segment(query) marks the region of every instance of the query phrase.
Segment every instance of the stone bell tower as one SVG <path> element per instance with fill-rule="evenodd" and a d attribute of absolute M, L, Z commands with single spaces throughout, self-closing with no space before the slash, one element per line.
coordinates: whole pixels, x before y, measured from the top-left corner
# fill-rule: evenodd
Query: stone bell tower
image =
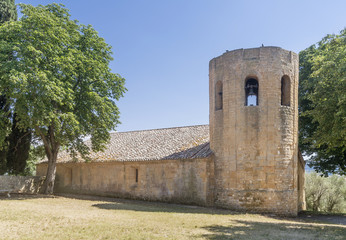
<path fill-rule="evenodd" d="M 210 148 L 214 152 L 215 168 L 215 205 L 228 208 L 264 212 L 273 212 L 288 215 L 297 215 L 299 202 L 298 157 L 298 54 L 276 47 L 261 47 L 250 49 L 240 49 L 226 52 L 222 55 L 211 60 L 209 65 L 210 127 Z"/>

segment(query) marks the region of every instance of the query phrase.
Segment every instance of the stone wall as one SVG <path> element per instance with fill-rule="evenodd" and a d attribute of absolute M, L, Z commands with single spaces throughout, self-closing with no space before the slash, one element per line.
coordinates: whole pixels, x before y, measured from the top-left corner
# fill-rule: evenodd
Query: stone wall
<path fill-rule="evenodd" d="M 301 211 L 306 210 L 305 191 L 305 162 L 302 155 L 300 151 L 299 150 L 298 157 L 299 162 L 298 165 L 298 197 L 299 195 L 298 204 L 298 211 Z"/>
<path fill-rule="evenodd" d="M 27 193 L 34 194 L 39 193 L 42 187 L 44 181 L 44 177 L 34 176 L 0 176 L 0 190 L 9 190 L 13 193 Z"/>
<path fill-rule="evenodd" d="M 213 201 L 213 161 L 209 158 L 204 159 L 182 160 L 167 160 L 134 162 L 130 161 L 126 162 L 81 163 L 71 163 L 57 164 L 57 175 L 55 189 L 56 192 L 68 192 L 84 194 L 89 194 L 127 198 L 190 204 L 205 205 L 212 205 Z M 37 165 L 37 175 L 44 175 L 47 167 L 45 163 Z"/>
<path fill-rule="evenodd" d="M 215 205 L 240 210 L 247 210 L 265 212 L 273 212 L 288 215 L 296 215 L 298 211 L 298 111 L 298 54 L 275 47 L 263 47 L 251 49 L 241 49 L 228 52 L 210 61 L 209 77 L 210 95 L 210 146 L 215 155 Z M 256 79 L 258 83 L 258 106 L 246 106 L 246 99 L 245 84 L 248 79 Z M 283 76 L 290 81 L 289 92 L 289 106 L 281 105 L 281 84 Z M 222 82 L 222 109 L 216 108 L 218 94 L 216 89 L 218 82 Z"/>

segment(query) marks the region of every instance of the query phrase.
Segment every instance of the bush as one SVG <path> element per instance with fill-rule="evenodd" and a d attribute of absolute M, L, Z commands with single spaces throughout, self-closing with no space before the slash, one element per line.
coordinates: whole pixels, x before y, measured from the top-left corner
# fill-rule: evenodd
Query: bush
<path fill-rule="evenodd" d="M 346 181 L 345 177 L 334 175 L 327 177 L 319 176 L 316 172 L 306 173 L 306 181 L 305 186 L 306 200 L 307 210 L 314 211 L 319 211 L 335 213 L 346 213 Z"/>

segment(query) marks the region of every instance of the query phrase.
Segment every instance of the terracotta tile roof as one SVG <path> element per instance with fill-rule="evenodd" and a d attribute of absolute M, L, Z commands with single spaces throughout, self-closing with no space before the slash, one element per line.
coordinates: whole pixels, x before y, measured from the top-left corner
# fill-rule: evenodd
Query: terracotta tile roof
<path fill-rule="evenodd" d="M 203 158 L 208 157 L 211 153 L 209 146 L 209 125 L 198 125 L 196 126 L 180 127 L 138 131 L 112 133 L 109 145 L 104 152 L 92 152 L 89 156 L 93 162 L 120 161 L 141 161 L 158 160 Z M 70 155 L 65 152 L 61 152 L 58 157 L 58 162 L 68 162 L 72 161 Z"/>

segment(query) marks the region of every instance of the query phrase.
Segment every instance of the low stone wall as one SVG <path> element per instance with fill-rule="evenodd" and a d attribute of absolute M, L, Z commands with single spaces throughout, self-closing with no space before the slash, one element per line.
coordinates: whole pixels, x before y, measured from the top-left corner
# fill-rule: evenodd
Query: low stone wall
<path fill-rule="evenodd" d="M 0 190 L 9 190 L 13 193 L 25 193 L 34 194 L 39 193 L 42 187 L 44 181 L 44 177 L 36 176 L 0 176 Z"/>

